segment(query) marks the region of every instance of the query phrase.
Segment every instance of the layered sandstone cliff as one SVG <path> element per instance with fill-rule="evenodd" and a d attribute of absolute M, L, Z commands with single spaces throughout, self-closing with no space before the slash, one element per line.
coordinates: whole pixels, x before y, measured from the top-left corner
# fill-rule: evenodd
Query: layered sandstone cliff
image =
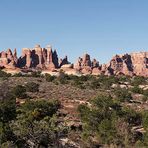
<path fill-rule="evenodd" d="M 56 50 L 52 50 L 52 47 L 49 45 L 42 49 L 40 45 L 37 45 L 33 48 L 23 48 L 22 51 L 22 55 L 19 57 L 17 57 L 17 51 L 15 48 L 13 53 L 10 48 L 5 52 L 6 51 L 2 51 L 0 54 L 0 68 L 4 68 L 9 70 L 22 69 L 33 69 L 45 71 L 52 71 L 62 69 L 67 73 L 69 74 L 73 74 L 77 73 L 86 74 L 101 75 L 99 74 L 112 75 L 136 75 L 148 77 L 148 52 L 141 52 L 128 54 L 120 55 L 116 55 L 111 59 L 109 63 L 101 65 L 96 59 L 91 60 L 90 55 L 88 54 L 84 54 L 84 56 L 78 58 L 78 59 L 75 64 L 70 64 L 72 63 L 68 62 L 68 57 L 66 56 L 62 59 L 58 59 L 58 55 Z"/>

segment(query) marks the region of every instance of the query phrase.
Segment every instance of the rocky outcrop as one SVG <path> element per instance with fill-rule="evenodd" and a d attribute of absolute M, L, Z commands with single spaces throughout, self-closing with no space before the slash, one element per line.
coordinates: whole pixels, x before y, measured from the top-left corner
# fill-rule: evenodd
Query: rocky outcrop
<path fill-rule="evenodd" d="M 127 54 L 121 55 L 117 55 L 112 58 L 108 64 L 99 65 L 99 62 L 95 59 L 91 62 L 90 56 L 87 54 L 84 55 L 82 59 L 80 56 L 76 63 L 74 67 L 76 69 L 80 71 L 84 74 L 89 74 L 98 75 L 102 74 L 109 75 L 128 75 L 130 76 L 135 75 L 144 76 L 148 77 L 148 52 L 140 52 L 138 53 Z"/>
<path fill-rule="evenodd" d="M 82 57 L 84 58 L 79 57 L 77 61 L 74 65 L 74 68 L 80 71 L 84 74 L 92 74 L 97 75 L 101 73 L 100 67 L 99 66 L 99 62 L 95 59 L 94 58 L 91 62 L 90 55 L 86 54 Z"/>
<path fill-rule="evenodd" d="M 14 56 L 12 53 L 11 49 L 8 49 L 5 53 L 3 50 L 0 54 L 0 67 L 5 68 L 11 69 L 15 69 L 17 66 L 17 56 L 15 52 L 17 50 L 14 50 Z"/>
<path fill-rule="evenodd" d="M 19 59 L 18 66 L 20 68 L 32 68 L 44 70 L 46 69 L 48 70 L 52 70 L 56 68 L 58 68 L 59 63 L 58 62 L 58 58 L 57 53 L 55 50 L 53 53 L 52 48 L 49 44 L 46 48 L 41 48 L 40 45 L 36 45 L 33 49 L 25 48 L 22 49 L 22 55 Z"/>
<path fill-rule="evenodd" d="M 148 76 L 148 52 L 141 52 L 137 53 L 127 54 L 121 55 L 117 55 L 111 59 L 111 60 L 108 65 L 110 65 L 107 68 L 109 73 L 112 74 L 118 75 L 121 74 L 128 75 L 132 76 L 133 75 Z"/>
<path fill-rule="evenodd" d="M 133 74 L 133 67 L 132 63 L 131 56 L 127 54 L 123 55 L 117 55 L 111 59 L 111 60 L 108 65 L 107 69 L 109 74 L 111 75 L 115 74 L 116 75 L 120 74 L 131 75 Z"/>
<path fill-rule="evenodd" d="M 138 75 L 147 76 L 148 78 L 148 52 L 142 52 L 138 53 L 132 53 L 131 55 L 131 59 L 132 61 L 134 74 Z"/>
<path fill-rule="evenodd" d="M 59 60 L 59 67 L 62 67 L 64 65 L 68 65 L 69 64 L 68 59 L 68 57 L 66 55 L 65 58 Z"/>
<path fill-rule="evenodd" d="M 40 45 L 37 45 L 33 48 L 23 48 L 22 50 L 22 54 L 18 59 L 17 55 L 17 51 L 15 48 L 13 53 L 10 48 L 5 52 L 6 51 L 2 51 L 0 54 L 0 68 L 11 69 L 11 71 L 15 69 L 18 71 L 22 69 L 29 70 L 33 69 L 37 70 L 39 69 L 43 71 L 53 71 L 61 69 L 66 73 L 69 74 L 87 74 L 98 75 L 102 74 L 107 75 L 136 75 L 148 77 L 148 52 L 143 52 L 135 53 L 120 55 L 116 55 L 111 59 L 109 63 L 101 65 L 100 64 L 96 59 L 91 60 L 90 55 L 88 54 L 84 54 L 84 56 L 78 58 L 77 62 L 75 64 L 71 64 L 68 60 L 68 56 L 65 56 L 65 58 L 59 60 L 58 55 L 56 50 L 52 51 L 52 46 L 49 45 L 42 49 Z"/>

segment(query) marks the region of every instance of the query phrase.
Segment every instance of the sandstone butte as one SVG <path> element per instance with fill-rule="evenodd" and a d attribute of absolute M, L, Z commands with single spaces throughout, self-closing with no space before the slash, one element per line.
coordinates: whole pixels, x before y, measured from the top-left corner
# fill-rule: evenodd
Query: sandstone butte
<path fill-rule="evenodd" d="M 41 71 L 42 73 L 43 74 L 48 73 L 54 75 L 55 75 L 61 71 L 61 69 L 67 74 L 79 75 L 83 74 L 85 75 L 87 74 L 98 75 L 102 74 L 107 75 L 127 75 L 132 76 L 134 75 L 148 77 L 148 52 L 141 52 L 128 54 L 120 55 L 116 55 L 106 64 L 101 64 L 95 59 L 91 60 L 90 55 L 86 54 L 82 57 L 79 57 L 76 63 L 72 64 L 69 62 L 67 56 L 64 57 L 66 58 L 60 59 L 58 57 L 57 52 L 56 50 L 52 50 L 52 48 L 49 44 L 46 48 L 41 48 L 41 46 L 40 45 L 36 45 L 33 49 L 27 48 L 23 48 L 22 51 L 22 55 L 19 57 L 17 57 L 17 51 L 15 48 L 13 53 L 10 48 L 9 50 L 0 52 L 0 68 L 6 72 L 10 73 L 14 73 L 34 71 Z"/>

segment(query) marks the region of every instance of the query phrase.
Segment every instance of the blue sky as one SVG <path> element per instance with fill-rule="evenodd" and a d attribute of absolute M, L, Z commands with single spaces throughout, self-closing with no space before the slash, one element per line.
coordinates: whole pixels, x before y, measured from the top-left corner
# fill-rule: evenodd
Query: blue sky
<path fill-rule="evenodd" d="M 19 51 L 19 55 L 21 55 L 21 49 L 24 47 L 28 47 L 32 48 L 36 44 L 40 44 L 43 48 L 48 44 L 52 45 L 54 49 L 57 49 L 60 57 L 65 57 L 63 56 L 68 55 L 70 61 L 75 62 L 77 58 L 87 52 L 94 58 L 94 57 L 102 63 L 107 62 L 114 54 L 129 53 L 139 51 L 148 51 L 148 0 L 0 0 L 0 51 L 5 50 L 8 48 L 14 49 L 15 47 Z"/>

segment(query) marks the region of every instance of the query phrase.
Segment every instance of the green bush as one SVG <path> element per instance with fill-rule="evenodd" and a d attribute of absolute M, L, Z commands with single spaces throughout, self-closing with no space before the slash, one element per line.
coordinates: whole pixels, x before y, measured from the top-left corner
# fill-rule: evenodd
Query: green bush
<path fill-rule="evenodd" d="M 31 74 L 32 77 L 41 77 L 41 71 L 33 71 Z"/>
<path fill-rule="evenodd" d="M 129 76 L 120 76 L 118 77 L 119 81 L 124 82 L 131 82 L 131 77 Z"/>
<path fill-rule="evenodd" d="M 72 85 L 81 89 L 85 89 L 85 87 L 84 82 L 78 80 L 73 82 L 72 81 Z"/>
<path fill-rule="evenodd" d="M 21 85 L 18 85 L 13 88 L 13 92 L 15 96 L 15 97 L 19 98 L 23 98 L 22 99 L 27 97 L 26 94 L 26 87 Z"/>
<path fill-rule="evenodd" d="M 22 73 L 20 72 L 15 74 L 14 73 L 13 77 L 23 77 Z"/>
<path fill-rule="evenodd" d="M 146 78 L 141 76 L 135 76 L 132 81 L 132 83 L 131 81 L 132 85 L 136 86 L 141 85 L 146 83 Z"/>
<path fill-rule="evenodd" d="M 112 108 L 113 104 L 114 104 L 112 99 L 110 96 L 104 95 L 100 95 L 92 101 L 92 108 L 90 108 L 84 105 L 82 105 L 78 107 L 78 111 L 80 112 L 80 116 L 83 123 L 84 123 L 84 127 L 82 128 L 86 129 L 83 131 L 83 136 L 84 134 L 86 139 L 90 138 L 92 136 L 98 138 L 98 141 L 102 142 L 99 144 L 112 143 L 114 140 L 114 138 L 116 134 L 116 131 L 114 122 L 114 118 L 113 113 L 114 115 L 114 110 L 109 109 Z"/>
<path fill-rule="evenodd" d="M 110 76 L 100 75 L 98 79 L 98 80 L 100 83 L 102 88 L 107 89 L 109 89 L 112 85 L 113 84 L 117 84 L 119 82 L 117 77 L 113 76 Z"/>
<path fill-rule="evenodd" d="M 129 108 L 125 108 L 124 106 L 123 110 L 123 114 L 122 115 L 128 123 L 129 125 L 136 126 L 141 125 L 142 121 L 142 114 L 140 112 L 136 112 L 135 110 Z"/>
<path fill-rule="evenodd" d="M 142 123 L 145 129 L 148 131 L 148 111 L 143 111 L 142 114 L 143 118 L 142 119 Z"/>
<path fill-rule="evenodd" d="M 134 145 L 137 141 L 142 139 L 141 135 L 140 137 L 135 137 L 132 135 L 137 133 L 131 133 L 131 127 L 133 126 L 137 126 L 141 125 L 142 121 L 142 118 L 141 113 L 139 113 L 133 110 L 127 108 L 123 108 L 120 104 L 115 102 L 115 101 L 111 96 L 105 95 L 100 95 L 91 101 L 91 106 L 83 105 L 79 105 L 78 109 L 83 126 L 83 128 L 82 137 L 84 141 L 89 143 L 89 147 L 94 147 L 92 139 L 95 139 L 95 141 L 98 141 L 97 145 L 104 145 L 107 147 L 111 147 L 112 144 L 116 147 L 126 147 L 127 145 L 130 147 Z M 147 116 L 144 121 L 143 121 L 146 126 L 147 124 Z M 131 140 L 132 137 L 132 142 Z"/>
<path fill-rule="evenodd" d="M 88 75 L 83 75 L 79 77 L 78 76 L 79 81 L 84 81 L 85 82 L 89 80 L 90 76 Z"/>
<path fill-rule="evenodd" d="M 54 76 L 49 75 L 51 74 L 45 74 L 45 77 L 46 81 L 51 82 L 55 80 L 57 78 Z"/>
<path fill-rule="evenodd" d="M 71 77 L 63 72 L 60 72 L 60 74 L 57 78 L 57 81 L 61 82 L 59 83 L 62 84 L 68 84 L 71 79 Z"/>
<path fill-rule="evenodd" d="M 138 86 L 133 86 L 135 87 L 131 88 L 131 90 L 133 93 L 137 93 L 142 94 L 143 93 L 143 89 L 139 88 Z"/>
<path fill-rule="evenodd" d="M 51 116 L 50 117 L 54 114 L 55 114 L 58 109 L 60 106 L 60 102 L 56 100 L 52 101 L 49 101 L 49 102 L 45 100 L 36 101 L 32 101 L 28 100 L 27 102 L 26 100 L 26 103 L 22 105 L 21 110 L 22 113 L 30 113 L 30 117 L 37 120 L 40 120 L 47 116 Z"/>
<path fill-rule="evenodd" d="M 8 141 L 11 141 L 15 139 L 15 137 L 9 125 L 9 123 L 16 119 L 16 102 L 15 98 L 13 94 L 10 90 L 10 88 L 5 86 L 6 85 L 1 85 L 0 88 L 0 148 L 3 142 L 4 143 Z"/>
<path fill-rule="evenodd" d="M 15 98 L 12 96 L 14 95 L 8 92 L 6 96 L 4 96 L 3 100 L 0 100 L 0 122 L 5 123 L 6 123 L 12 120 L 16 117 L 16 107 L 15 102 L 16 104 Z"/>
<path fill-rule="evenodd" d="M 93 80 L 92 82 L 91 80 L 90 87 L 93 89 L 97 89 L 101 87 L 101 85 L 99 81 L 97 80 Z"/>
<path fill-rule="evenodd" d="M 59 101 L 55 100 L 56 101 L 48 101 L 44 100 L 36 101 L 32 101 L 28 100 L 28 101 L 20 106 L 19 109 L 17 116 L 17 119 L 13 122 L 11 124 L 12 131 L 14 132 L 17 139 L 16 140 L 15 144 L 19 147 L 30 147 L 33 145 L 29 145 L 32 143 L 35 147 L 56 147 L 60 137 L 59 137 L 61 133 L 63 133 L 64 128 L 65 129 L 62 125 L 58 126 L 58 122 L 57 119 L 56 114 L 60 106 L 60 105 Z"/>
<path fill-rule="evenodd" d="M 117 99 L 122 102 L 126 102 L 125 101 L 129 102 L 132 98 L 131 94 L 127 89 L 123 88 L 117 88 L 114 90 L 114 94 L 115 94 Z"/>

